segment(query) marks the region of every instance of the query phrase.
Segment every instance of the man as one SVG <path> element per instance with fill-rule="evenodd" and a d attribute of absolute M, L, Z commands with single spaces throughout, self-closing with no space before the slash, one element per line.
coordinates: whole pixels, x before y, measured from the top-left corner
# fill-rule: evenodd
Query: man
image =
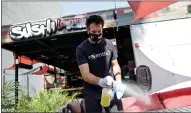
<path fill-rule="evenodd" d="M 113 76 L 114 74 L 116 81 L 121 82 L 121 72 L 117 59 L 117 53 L 111 41 L 102 37 L 103 33 L 104 21 L 101 16 L 95 15 L 91 15 L 86 21 L 87 33 L 89 34 L 89 38 L 81 43 L 77 48 L 76 50 L 76 54 L 79 67 L 82 77 L 84 81 L 84 98 L 85 102 L 86 112 L 102 112 L 102 107 L 100 103 L 101 99 L 102 88 L 107 86 L 107 84 L 104 79 L 107 76 Z M 106 112 L 109 112 L 109 108 L 105 108 Z"/>

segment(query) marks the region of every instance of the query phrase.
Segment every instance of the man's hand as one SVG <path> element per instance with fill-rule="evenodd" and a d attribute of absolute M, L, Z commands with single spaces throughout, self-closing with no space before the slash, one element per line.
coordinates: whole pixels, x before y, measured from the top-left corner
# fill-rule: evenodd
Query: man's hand
<path fill-rule="evenodd" d="M 121 70 L 119 65 L 117 59 L 116 59 L 112 60 L 112 62 L 113 70 L 116 81 L 113 82 L 113 93 L 116 93 L 117 99 L 120 99 L 123 95 L 125 90 L 125 86 L 122 84 L 121 77 Z"/>
<path fill-rule="evenodd" d="M 120 81 L 114 81 L 113 84 L 113 93 L 116 93 L 117 99 L 121 99 L 121 98 L 123 95 L 125 91 L 125 85 L 121 83 L 123 82 Z"/>
<path fill-rule="evenodd" d="M 114 81 L 112 77 L 110 76 L 106 76 L 105 78 L 101 78 L 98 83 L 98 85 L 104 88 L 105 87 L 112 87 L 113 81 Z"/>

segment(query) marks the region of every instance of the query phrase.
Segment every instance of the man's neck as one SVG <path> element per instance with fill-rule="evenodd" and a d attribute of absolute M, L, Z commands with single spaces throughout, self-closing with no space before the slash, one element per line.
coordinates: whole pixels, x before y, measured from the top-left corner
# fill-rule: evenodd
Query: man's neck
<path fill-rule="evenodd" d="M 97 43 L 93 41 L 89 38 L 88 37 L 89 42 L 93 44 L 97 44 L 101 42 L 101 40 Z"/>

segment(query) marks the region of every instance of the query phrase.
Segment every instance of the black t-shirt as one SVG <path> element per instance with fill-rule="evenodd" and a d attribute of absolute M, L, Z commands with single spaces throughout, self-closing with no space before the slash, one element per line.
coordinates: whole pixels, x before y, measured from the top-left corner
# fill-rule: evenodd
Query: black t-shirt
<path fill-rule="evenodd" d="M 99 44 L 94 44 L 90 43 L 88 39 L 84 41 L 77 47 L 76 52 L 76 53 L 78 64 L 79 65 L 87 63 L 89 64 L 89 69 L 92 74 L 98 77 L 103 78 L 109 75 L 109 76 L 113 76 L 113 73 L 111 65 L 111 61 L 115 59 L 117 59 L 117 53 L 111 41 L 107 39 L 103 38 Z M 102 88 L 101 87 L 97 85 L 93 85 L 86 82 L 84 82 L 84 96 L 90 96 L 93 98 L 95 98 L 100 99 L 101 95 Z"/>

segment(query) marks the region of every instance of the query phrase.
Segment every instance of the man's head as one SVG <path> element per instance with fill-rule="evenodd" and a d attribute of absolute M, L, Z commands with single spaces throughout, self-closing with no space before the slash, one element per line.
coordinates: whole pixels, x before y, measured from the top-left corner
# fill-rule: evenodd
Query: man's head
<path fill-rule="evenodd" d="M 99 43 L 102 37 L 104 22 L 104 21 L 102 17 L 98 15 L 93 15 L 89 17 L 86 21 L 87 32 L 90 36 L 90 39 L 95 42 L 97 43 L 98 41 Z"/>

